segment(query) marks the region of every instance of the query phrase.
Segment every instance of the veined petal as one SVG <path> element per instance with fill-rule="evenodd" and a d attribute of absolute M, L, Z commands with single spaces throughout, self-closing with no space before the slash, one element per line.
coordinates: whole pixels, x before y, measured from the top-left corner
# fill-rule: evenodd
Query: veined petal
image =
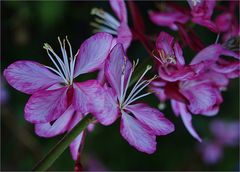
<path fill-rule="evenodd" d="M 70 146 L 70 150 L 73 160 L 77 160 L 77 159 L 81 145 L 83 144 L 83 139 L 85 132 L 85 130 L 83 131 L 71 142 Z M 74 114 L 74 115 L 70 123 L 69 122 L 68 131 L 70 132 L 78 123 L 83 118 L 83 114 L 81 112 L 77 112 L 77 110 Z"/>
<path fill-rule="evenodd" d="M 76 161 L 78 157 L 79 151 L 81 144 L 83 144 L 83 139 L 84 131 L 82 132 L 71 142 L 70 146 L 70 150 L 73 160 L 74 160 Z"/>
<path fill-rule="evenodd" d="M 39 91 L 33 94 L 28 101 L 26 105 L 24 110 L 25 114 L 25 119 L 30 122 L 33 123 L 43 123 L 50 122 L 55 120 L 63 114 L 67 108 L 68 107 L 67 96 L 68 87 L 64 87 L 59 89 L 53 90 L 45 90 Z"/>
<path fill-rule="evenodd" d="M 110 92 L 102 87 L 96 80 L 90 80 L 85 82 L 74 84 L 83 92 L 85 97 L 74 100 L 77 110 L 80 103 L 82 102 L 86 103 L 84 105 L 86 110 L 85 111 L 89 112 L 96 116 L 96 117 L 99 121 L 101 123 L 104 125 L 109 125 L 115 121 L 118 116 L 118 110 L 116 100 L 115 101 L 116 96 L 112 96 Z"/>
<path fill-rule="evenodd" d="M 180 46 L 178 42 L 177 41 L 174 45 L 173 50 L 174 48 L 174 51 L 177 61 L 180 65 L 184 65 L 185 64 L 185 60 L 184 60 L 182 48 Z"/>
<path fill-rule="evenodd" d="M 32 61 L 26 61 L 28 60 L 24 61 L 17 61 L 10 65 L 8 68 L 4 70 L 4 75 L 9 84 L 16 89 L 20 91 L 28 94 L 32 94 L 36 92 L 41 90 L 46 89 L 54 84 L 61 82 L 63 82 L 63 80 L 58 76 L 49 71 L 47 68 L 40 64 L 36 62 Z"/>
<path fill-rule="evenodd" d="M 138 104 L 130 105 L 129 105 L 125 108 L 130 111 L 142 124 L 146 125 L 150 132 L 154 134 L 155 135 L 166 135 L 174 131 L 174 125 L 166 118 L 164 116 L 159 110 L 149 107 L 147 104 L 139 103 Z"/>
<path fill-rule="evenodd" d="M 132 38 L 132 34 L 127 24 L 123 23 L 121 23 L 118 29 L 117 42 L 123 44 L 124 50 L 128 50 L 127 49 L 129 46 L 131 42 Z"/>
<path fill-rule="evenodd" d="M 132 66 L 131 62 L 127 59 L 125 54 L 123 48 L 122 44 L 117 44 L 111 51 L 109 56 L 105 64 L 105 71 L 106 77 L 109 83 L 114 90 L 120 98 L 121 77 L 123 72 L 123 68 L 125 68 L 124 70 L 125 74 L 124 83 L 124 88 L 125 88 L 130 71 L 132 67 Z"/>
<path fill-rule="evenodd" d="M 180 88 L 180 92 L 188 99 L 190 103 L 188 106 L 191 112 L 195 114 L 201 114 L 201 112 L 206 110 L 215 105 L 217 101 L 218 96 L 217 93 L 216 88 L 214 88 L 211 86 L 211 82 L 210 84 L 206 83 L 201 83 L 201 80 L 198 84 L 198 81 L 190 81 L 190 82 L 184 85 L 184 86 Z"/>
<path fill-rule="evenodd" d="M 95 108 L 94 108 L 92 113 L 94 114 L 99 122 L 104 125 L 109 125 L 113 123 L 119 116 L 119 108 L 117 102 L 117 97 L 111 88 L 105 87 L 104 93 L 100 96 L 98 97 L 102 97 L 100 101 L 99 99 L 99 103 L 96 102 Z"/>
<path fill-rule="evenodd" d="M 174 37 L 173 37 L 167 33 L 165 32 L 161 32 L 158 37 L 156 41 L 156 45 L 157 49 L 161 50 L 162 49 L 164 50 L 166 54 L 169 54 L 174 55 L 173 48 L 172 50 L 173 46 L 172 48 L 174 41 Z"/>
<path fill-rule="evenodd" d="M 99 68 L 107 57 L 110 51 L 112 40 L 113 39 L 111 35 L 107 33 L 97 33 L 83 42 L 79 50 L 79 52 L 77 56 L 74 74 L 74 77 L 79 76 L 77 75 L 82 74 L 93 71 Z"/>
<path fill-rule="evenodd" d="M 154 153 L 156 149 L 156 137 L 155 135 L 151 135 L 145 127 L 139 122 L 131 116 L 126 113 L 125 112 L 122 116 L 120 127 L 120 131 L 122 136 L 127 140 L 130 145 L 134 146 L 137 150 L 150 154 Z"/>
<path fill-rule="evenodd" d="M 171 82 L 174 82 L 180 80 L 184 80 L 188 79 L 193 78 L 196 74 L 191 66 L 184 66 L 180 68 L 176 68 L 174 65 L 171 69 L 171 67 L 166 68 L 164 67 L 159 67 L 159 71 L 158 72 L 161 79 Z"/>
<path fill-rule="evenodd" d="M 71 104 L 68 109 L 51 125 L 50 123 L 39 123 L 35 124 L 35 133 L 40 136 L 45 137 L 52 137 L 63 133 L 68 130 L 68 126 L 73 116 L 74 112 L 73 106 Z"/>
<path fill-rule="evenodd" d="M 173 111 L 176 116 L 179 116 L 180 112 L 180 108 L 178 102 L 172 99 L 171 100 L 171 106 Z"/>
<path fill-rule="evenodd" d="M 179 103 L 180 111 L 180 115 L 182 119 L 185 126 L 191 135 L 200 142 L 202 141 L 201 139 L 195 130 L 192 125 L 192 116 L 187 110 L 185 104 L 181 103 Z"/>
<path fill-rule="evenodd" d="M 83 89 L 80 84 L 81 83 L 74 83 L 73 86 L 73 105 L 76 110 L 84 114 L 85 114 L 89 112 L 88 102 L 90 101 L 88 96 L 87 95 L 87 94 Z"/>
<path fill-rule="evenodd" d="M 211 45 L 205 48 L 198 53 L 193 59 L 190 64 L 196 64 L 201 62 L 202 61 L 210 60 L 211 61 L 216 61 L 219 57 L 221 54 L 223 49 L 221 45 L 219 44 L 214 44 L 212 45 Z"/>
<path fill-rule="evenodd" d="M 121 21 L 127 23 L 127 13 L 126 6 L 124 0 L 111 0 L 109 1 L 110 3 L 111 7 L 119 19 Z"/>

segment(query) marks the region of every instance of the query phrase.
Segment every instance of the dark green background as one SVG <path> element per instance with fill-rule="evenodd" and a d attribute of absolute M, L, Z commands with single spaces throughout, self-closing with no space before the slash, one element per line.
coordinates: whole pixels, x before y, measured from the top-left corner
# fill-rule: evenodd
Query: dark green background
<path fill-rule="evenodd" d="M 108 2 L 67 2 L 61 1 L 57 2 L 45 1 L 40 2 L 1 1 L 1 72 L 10 64 L 17 60 L 21 60 L 25 59 L 34 60 L 44 64 L 52 65 L 45 51 L 42 47 L 45 42 L 49 43 L 59 53 L 59 46 L 57 40 L 58 35 L 63 38 L 67 35 L 75 52 L 86 38 L 92 35 L 92 29 L 88 24 L 94 19 L 90 14 L 92 7 L 99 7 L 113 14 Z M 239 159 L 239 147 L 225 148 L 223 159 L 215 165 L 208 165 L 204 164 L 197 150 L 198 142 L 192 138 L 185 128 L 180 118 L 175 118 L 168 103 L 167 107 L 164 111 L 165 115 L 174 122 L 176 129 L 174 133 L 164 137 L 158 137 L 158 150 L 152 155 L 148 155 L 138 152 L 132 147 L 120 136 L 119 129 L 119 121 L 108 127 L 97 125 L 92 133 L 87 134 L 84 150 L 82 155 L 83 167 L 91 166 L 91 156 L 93 156 L 109 170 L 166 170 L 170 171 L 175 170 L 237 170 L 239 167 L 238 163 Z M 1 170 L 30 170 L 34 165 L 62 136 L 47 139 L 36 136 L 33 130 L 33 125 L 25 121 L 23 115 L 24 106 L 29 96 L 19 92 L 6 84 L 6 88 L 9 93 L 9 102 L 1 106 Z M 223 92 L 224 102 L 218 115 L 210 118 L 202 116 L 194 116 L 193 122 L 196 129 L 204 139 L 211 139 L 211 135 L 208 127 L 211 121 L 215 119 L 232 120 L 238 120 L 239 108 L 239 80 L 235 79 L 229 83 L 228 91 Z M 159 27 L 152 24 L 147 17 L 147 11 L 151 9 L 156 9 L 156 2 L 137 2 L 146 22 L 147 30 L 151 35 L 156 34 L 163 30 L 166 30 L 174 34 L 168 29 Z M 69 148 L 60 157 L 51 168 L 51 170 L 73 170 L 74 163 L 71 158 Z M 129 58 L 140 58 L 140 62 L 149 57 L 146 51 L 139 42 L 133 42 L 128 51 Z M 206 45 L 214 42 L 216 35 L 200 27 L 195 27 L 196 32 L 203 40 Z M 186 60 L 190 61 L 194 54 L 189 48 L 185 48 L 184 53 Z M 153 106 L 157 107 L 157 100 L 154 96 L 150 96 L 143 100 L 149 102 Z M 81 77 L 81 81 L 96 76 L 96 74 Z M 181 3 L 187 5 L 186 1 Z"/>

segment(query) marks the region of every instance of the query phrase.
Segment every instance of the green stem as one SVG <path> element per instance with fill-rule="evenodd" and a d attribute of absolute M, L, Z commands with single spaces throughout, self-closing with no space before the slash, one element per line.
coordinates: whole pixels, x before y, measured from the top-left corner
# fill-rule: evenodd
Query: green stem
<path fill-rule="evenodd" d="M 54 162 L 64 151 L 75 138 L 92 122 L 94 121 L 94 118 L 89 114 L 88 114 L 68 133 L 51 149 L 48 153 L 33 169 L 33 171 L 46 171 Z"/>

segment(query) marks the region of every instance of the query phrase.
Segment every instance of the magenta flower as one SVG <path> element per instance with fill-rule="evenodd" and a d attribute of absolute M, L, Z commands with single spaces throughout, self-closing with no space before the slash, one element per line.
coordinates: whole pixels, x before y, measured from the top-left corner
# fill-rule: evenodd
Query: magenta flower
<path fill-rule="evenodd" d="M 193 22 L 205 27 L 206 27 L 209 29 L 214 32 L 218 32 L 219 31 L 216 25 L 215 24 L 211 19 L 213 13 L 214 7 L 215 9 L 216 1 L 214 0 L 188 0 L 188 2 L 191 8 L 192 20 L 191 18 L 192 22 Z"/>
<path fill-rule="evenodd" d="M 224 67 L 220 67 L 218 62 L 221 55 L 236 56 L 236 54 L 224 48 L 219 44 L 211 45 L 199 52 L 188 66 L 184 64 L 184 59 L 182 55 L 182 51 L 179 47 L 178 43 L 173 43 L 173 37 L 167 34 L 162 32 L 157 41 L 157 48 L 160 49 L 158 59 L 160 63 L 159 68 L 159 73 L 160 79 L 151 83 L 151 90 L 154 91 L 161 102 L 171 99 L 172 108 L 175 114 L 178 116 L 180 115 L 186 127 L 192 136 L 198 140 L 202 141 L 192 126 L 192 114 L 200 114 L 208 116 L 216 115 L 219 110 L 219 106 L 222 102 L 221 91 L 228 85 L 229 75 L 236 71 L 239 66 L 239 63 L 232 63 Z M 219 68 L 221 72 L 217 71 L 217 64 Z"/>
<path fill-rule="evenodd" d="M 126 6 L 124 0 L 109 0 L 110 4 L 110 5 L 118 19 L 118 20 L 110 14 L 106 12 L 101 9 L 94 8 L 91 12 L 92 16 L 93 15 L 100 17 L 95 19 L 95 21 L 90 24 L 97 29 L 93 30 L 96 32 L 106 32 L 118 36 L 116 37 L 118 38 L 114 39 L 112 47 L 118 43 L 122 43 L 125 50 L 129 47 L 130 44 L 132 39 L 132 34 L 128 25 L 127 11 Z"/>
<path fill-rule="evenodd" d="M 169 28 L 173 30 L 177 30 L 179 29 L 177 25 L 177 23 L 184 24 L 188 21 L 190 17 L 186 14 L 179 10 L 174 8 L 169 5 L 165 5 L 163 9 L 165 11 L 149 11 L 149 14 L 148 12 L 151 21 L 155 24 L 161 26 L 169 27 Z"/>
<path fill-rule="evenodd" d="M 218 15 L 214 21 L 218 28 L 221 33 L 222 31 L 223 35 L 222 40 L 225 42 L 229 39 L 233 37 L 238 36 L 240 32 L 239 22 L 235 15 L 236 12 L 238 8 L 237 7 L 239 6 L 239 2 L 237 1 L 230 1 L 228 6 L 223 10 L 221 14 Z"/>
<path fill-rule="evenodd" d="M 191 11 L 187 9 L 181 7 L 176 6 L 165 6 L 164 11 L 158 12 L 150 12 L 149 15 L 152 22 L 160 26 L 166 26 L 173 30 L 179 30 L 178 25 L 181 24 L 181 25 L 185 24 L 190 20 L 194 23 L 198 24 L 207 28 L 214 32 L 218 32 L 218 30 L 215 24 L 211 19 L 212 14 L 215 6 L 215 0 L 210 0 L 212 1 L 206 0 L 188 0 L 189 5 L 191 9 Z"/>
<path fill-rule="evenodd" d="M 173 82 L 179 80 L 185 80 L 191 78 L 196 75 L 196 73 L 204 67 L 205 66 L 201 63 L 192 65 L 185 65 L 185 63 L 182 50 L 178 42 L 174 42 L 174 38 L 167 33 L 165 32 L 161 32 L 158 37 L 156 41 L 156 51 L 153 51 L 153 56 L 160 62 L 159 69 L 159 76 L 163 79 L 167 81 Z"/>
<path fill-rule="evenodd" d="M 101 96 L 104 92 L 100 84 L 95 80 L 91 80 L 75 84 L 74 79 L 81 74 L 91 72 L 99 68 L 104 62 L 109 53 L 112 43 L 112 36 L 106 33 L 98 33 L 86 40 L 81 46 L 78 53 L 73 57 L 71 45 L 67 39 L 65 39 L 62 44 L 59 38 L 63 59 L 63 61 L 54 51 L 49 44 L 44 44 L 44 49 L 46 49 L 50 59 L 55 65 L 56 69 L 38 63 L 33 61 L 18 61 L 11 64 L 8 68 L 4 70 L 4 75 L 10 85 L 23 93 L 32 94 L 25 107 L 24 112 L 25 119 L 30 122 L 35 124 L 35 131 L 40 136 L 47 137 L 51 137 L 72 129 L 75 124 L 80 120 L 85 113 L 92 112 L 94 108 L 93 104 L 97 101 L 101 105 Z M 80 139 L 82 134 L 80 134 L 70 146 L 72 151 L 73 159 L 76 159 L 77 151 L 80 144 Z M 65 40 L 68 43 L 70 52 L 67 54 L 65 47 Z"/>
<path fill-rule="evenodd" d="M 121 115 L 121 120 L 120 129 L 121 135 L 127 140 L 129 144 L 135 147 L 139 151 L 151 154 L 156 150 L 156 135 L 166 135 L 174 131 L 174 125 L 168 120 L 164 116 L 161 112 L 156 109 L 150 107 L 144 103 L 140 103 L 132 104 L 136 101 L 141 98 L 152 93 L 147 93 L 140 95 L 138 94 L 145 88 L 146 88 L 155 77 L 149 80 L 142 80 L 145 74 L 150 70 L 149 65 L 132 89 L 128 95 L 128 89 L 132 74 L 137 64 L 137 63 L 132 64 L 126 57 L 124 53 L 123 47 L 121 44 L 117 44 L 112 50 L 105 64 L 105 74 L 108 82 L 111 87 L 111 89 L 105 85 L 106 93 L 106 98 L 108 101 L 105 107 L 105 110 L 101 113 L 97 113 L 96 117 L 99 122 L 104 125 L 109 125 L 113 123 Z"/>

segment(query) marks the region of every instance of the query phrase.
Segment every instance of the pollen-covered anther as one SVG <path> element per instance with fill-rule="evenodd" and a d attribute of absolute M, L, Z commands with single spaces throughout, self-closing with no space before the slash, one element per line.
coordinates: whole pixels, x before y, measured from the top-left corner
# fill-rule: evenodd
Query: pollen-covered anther
<path fill-rule="evenodd" d="M 174 55 L 170 54 L 166 54 L 164 50 L 162 49 L 160 50 L 153 50 L 152 53 L 153 57 L 159 61 L 162 65 L 173 64 L 175 65 L 176 63 L 176 59 Z"/>

